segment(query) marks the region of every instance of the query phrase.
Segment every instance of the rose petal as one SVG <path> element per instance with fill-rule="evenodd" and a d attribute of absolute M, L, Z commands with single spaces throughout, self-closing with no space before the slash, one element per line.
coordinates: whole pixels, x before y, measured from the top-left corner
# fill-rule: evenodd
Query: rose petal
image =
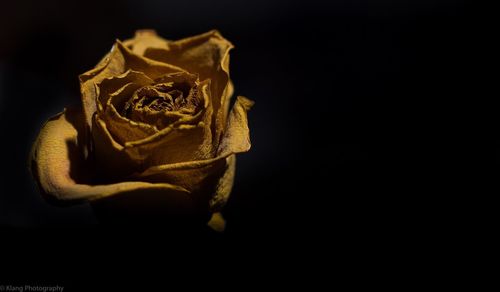
<path fill-rule="evenodd" d="M 242 96 L 238 96 L 232 110 L 229 115 L 227 125 L 218 150 L 218 156 L 226 156 L 235 153 L 245 152 L 249 150 L 251 146 L 248 123 L 247 112 L 253 106 L 254 102 Z"/>
<path fill-rule="evenodd" d="M 214 120 L 212 125 L 214 142 L 217 146 L 221 134 L 226 123 L 226 119 L 228 112 L 230 98 L 232 94 L 232 85 L 229 78 L 229 52 L 234 46 L 217 31 L 215 30 L 203 34 L 167 43 L 169 48 L 161 48 L 155 47 L 147 48 L 144 54 L 145 57 L 181 67 L 192 73 L 198 73 L 201 80 L 208 78 L 212 81 L 211 85 L 214 111 Z"/>
<path fill-rule="evenodd" d="M 180 120 L 187 121 L 201 109 L 200 106 L 190 108 L 172 109 L 174 111 L 164 111 L 152 110 L 149 105 L 148 107 L 142 107 L 131 113 L 127 118 L 137 121 L 141 121 L 147 124 L 154 125 L 160 130 L 165 128 Z M 172 88 L 169 90 L 176 90 L 180 84 L 184 84 L 190 87 L 188 92 L 184 97 L 185 100 L 191 99 L 195 99 L 197 103 L 206 108 L 210 98 L 205 98 L 202 93 L 201 97 L 197 95 L 193 96 L 196 92 L 195 87 L 199 90 L 204 86 L 208 86 L 208 80 L 200 83 L 197 75 L 191 74 L 184 72 L 178 72 L 164 75 L 159 77 L 155 80 L 156 84 L 164 83 L 165 84 L 170 84 L 177 88 Z M 156 92 L 156 96 L 166 96 L 168 92 L 159 91 L 153 87 L 151 91 Z M 187 87 L 182 90 L 188 90 Z"/>
<path fill-rule="evenodd" d="M 109 99 L 111 95 L 127 84 L 132 83 L 137 85 L 137 88 L 154 83 L 154 81 L 143 73 L 142 72 L 134 71 L 129 69 L 124 73 L 120 75 L 106 78 L 100 82 L 96 84 L 98 110 L 102 111 L 104 110 Z"/>
<path fill-rule="evenodd" d="M 166 165 L 160 168 L 150 168 L 144 172 L 130 177 L 132 179 L 154 182 L 167 182 L 184 187 L 185 189 L 189 190 L 191 197 L 200 204 L 204 204 L 204 208 L 211 211 L 220 211 L 227 201 L 231 191 L 233 183 L 235 171 L 235 155 L 230 155 L 229 157 L 188 163 L 183 163 L 171 164 L 167 167 Z"/>
<path fill-rule="evenodd" d="M 198 202 L 207 202 L 207 208 L 214 211 L 220 210 L 227 201 L 231 190 L 234 177 L 235 167 L 235 157 L 233 154 L 247 151 L 251 148 L 249 133 L 247 111 L 253 106 L 253 101 L 239 95 L 228 118 L 228 123 L 216 158 L 159 165 L 147 168 L 145 171 L 131 175 L 130 178 L 143 181 L 156 182 L 167 182 L 181 186 L 189 191 L 192 197 Z"/>
<path fill-rule="evenodd" d="M 207 80 L 199 83 L 199 92 L 203 100 L 203 110 L 194 115 L 185 116 L 185 118 L 179 120 L 175 123 L 166 128 L 163 129 L 154 135 L 142 140 L 136 141 L 131 140 L 127 143 L 126 147 L 135 147 L 144 145 L 149 144 L 153 142 L 161 141 L 164 137 L 168 135 L 175 129 L 179 127 L 179 125 L 186 125 L 184 126 L 196 125 L 203 121 L 205 126 L 210 126 L 210 118 L 213 112 L 212 107 L 210 100 L 210 94 L 208 90 L 209 86 L 209 81 Z M 191 127 L 184 127 L 185 130 Z"/>
<path fill-rule="evenodd" d="M 197 125 L 182 125 L 174 129 L 162 139 L 153 141 L 150 143 L 139 146 L 128 146 L 131 144 L 126 143 L 126 151 L 135 159 L 143 159 L 146 165 L 155 165 L 175 163 L 185 161 L 189 161 L 205 159 L 211 157 L 214 153 L 211 142 L 211 135 L 210 130 L 202 121 Z"/>
<path fill-rule="evenodd" d="M 98 176 L 110 180 L 123 178 L 134 172 L 137 168 L 141 168 L 143 164 L 141 160 L 134 161 L 124 150 L 124 146 L 115 140 L 107 127 L 106 123 L 96 115 L 94 118 L 92 135 L 94 143 L 94 153 L 96 164 L 96 171 Z"/>
<path fill-rule="evenodd" d="M 167 182 L 181 186 L 189 191 L 193 200 L 203 205 L 206 210 L 209 210 L 211 206 L 218 210 L 220 206 L 220 199 L 229 195 L 222 192 L 229 190 L 221 185 L 228 185 L 228 181 L 231 177 L 231 167 L 227 159 L 221 158 L 216 159 L 204 160 L 197 161 L 177 163 L 148 168 L 146 171 L 132 175 L 129 179 L 153 182 Z M 218 197 L 217 201 L 212 201 L 214 195 Z M 226 183 L 221 183 L 222 179 Z"/>
<path fill-rule="evenodd" d="M 195 112 L 176 111 L 172 112 L 168 111 L 153 111 L 149 108 L 144 108 L 140 118 L 146 124 L 153 124 L 160 130 L 164 129 L 169 126 L 177 122 L 182 119 L 185 120 L 189 120 Z M 138 138 L 134 140 L 139 140 Z M 129 141 L 134 141 L 133 139 Z"/>
<path fill-rule="evenodd" d="M 142 55 L 147 48 L 168 48 L 168 41 L 158 36 L 154 30 L 148 29 L 144 29 L 142 30 L 137 30 L 133 39 L 130 39 L 123 42 L 124 45 L 132 50 L 135 54 Z"/>
<path fill-rule="evenodd" d="M 186 72 L 185 68 L 178 67 L 174 65 L 143 57 L 134 53 L 129 49 L 122 44 L 119 40 L 117 40 L 114 47 L 120 53 L 114 56 L 119 58 L 122 63 L 124 68 L 129 69 L 136 71 L 142 72 L 153 80 L 161 76 L 169 73 L 178 72 Z"/>
<path fill-rule="evenodd" d="M 210 159 L 153 166 L 140 173 L 136 173 L 130 177 L 146 181 L 157 182 L 164 181 L 181 186 L 189 190 L 193 196 L 201 196 L 209 190 L 211 195 L 210 207 L 216 211 L 226 202 L 230 192 L 234 175 L 235 163 L 235 158 L 233 154 L 248 151 L 251 146 L 248 126 L 247 111 L 253 106 L 253 101 L 241 96 L 237 99 L 229 116 L 227 126 L 217 157 Z M 198 192 L 203 193 L 198 195 Z"/>
<path fill-rule="evenodd" d="M 112 123 L 107 123 L 96 114 L 92 133 L 95 150 L 96 161 L 99 165 L 98 169 L 101 176 L 107 177 L 108 179 L 119 178 L 140 172 L 153 165 L 174 164 L 183 161 L 205 160 L 213 157 L 216 151 L 211 140 L 210 124 L 211 108 L 208 97 L 208 80 L 200 84 L 201 88 L 200 92 L 205 96 L 205 109 L 187 120 L 180 120 L 155 134 L 144 139 L 128 142 L 122 144 L 120 139 L 114 135 L 112 129 L 118 127 L 115 122 L 119 122 L 118 118 Z M 135 135 L 130 132 L 125 132 L 121 135 L 131 138 Z M 128 127 L 123 120 L 121 131 L 126 131 Z"/>
<path fill-rule="evenodd" d="M 210 102 L 208 87 L 208 81 L 205 81 L 200 84 L 200 93 L 203 97 L 204 103 L 204 109 L 194 116 L 188 116 L 180 119 L 171 125 L 161 130 L 157 133 L 144 139 L 135 141 L 131 140 L 125 144 L 125 151 L 135 160 L 142 160 L 147 165 L 155 165 L 168 164 L 186 161 L 201 160 L 211 158 L 215 153 L 212 142 L 212 136 L 210 127 L 212 112 L 212 108 Z"/>
<path fill-rule="evenodd" d="M 218 232 L 222 232 L 225 230 L 225 226 L 226 224 L 225 220 L 220 212 L 218 212 L 213 214 L 210 220 L 207 224 L 207 225 L 215 231 Z"/>
<path fill-rule="evenodd" d="M 218 180 L 215 195 L 211 198 L 210 203 L 210 210 L 214 212 L 219 211 L 225 206 L 228 200 L 233 186 L 235 173 L 236 161 L 236 155 L 231 155 L 226 158 L 227 168 L 223 176 Z"/>
<path fill-rule="evenodd" d="M 122 194 L 135 194 L 139 195 L 146 192 L 162 198 L 164 200 L 175 202 L 190 201 L 189 192 L 181 187 L 166 183 L 154 183 L 131 181 L 110 184 L 92 185 L 88 167 L 85 162 L 80 147 L 81 140 L 78 134 L 84 127 L 84 119 L 78 110 L 67 110 L 49 119 L 44 125 L 33 147 L 31 155 L 31 171 L 44 195 L 49 200 L 56 203 L 75 202 L 89 200 L 95 200 Z"/>
<path fill-rule="evenodd" d="M 134 71 L 142 72 L 150 78 L 154 79 L 168 73 L 181 72 L 185 70 L 175 66 L 143 57 L 134 53 L 124 46 L 121 42 L 117 40 L 110 53 L 99 63 L 97 67 L 79 76 L 83 107 L 85 116 L 85 120 L 89 128 L 92 126 L 92 115 L 96 112 L 97 108 L 96 102 L 97 96 L 95 85 L 99 83 L 106 78 L 118 76 L 130 69 Z"/>
<path fill-rule="evenodd" d="M 128 83 L 109 97 L 105 111 L 96 116 L 105 122 L 107 127 L 115 140 L 123 146 L 128 141 L 132 141 L 144 139 L 158 132 L 157 128 L 151 125 L 144 123 L 130 120 L 120 115 L 114 105 L 121 103 L 131 96 L 134 91 L 140 87 L 140 85 L 132 83 Z"/>

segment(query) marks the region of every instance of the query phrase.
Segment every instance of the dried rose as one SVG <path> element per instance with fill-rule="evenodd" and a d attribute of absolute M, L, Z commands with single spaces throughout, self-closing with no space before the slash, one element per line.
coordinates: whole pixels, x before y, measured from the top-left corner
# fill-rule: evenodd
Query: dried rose
<path fill-rule="evenodd" d="M 208 219 L 215 213 L 210 224 L 220 229 L 221 218 L 218 213 L 226 202 L 232 187 L 235 169 L 235 153 L 247 152 L 250 148 L 247 112 L 254 102 L 239 96 L 230 112 L 229 108 L 233 87 L 229 75 L 229 51 L 234 47 L 215 30 L 199 35 L 176 41 L 165 40 L 150 30 L 137 31 L 134 38 L 123 42 L 117 40 L 112 49 L 98 64 L 95 68 L 81 75 L 80 80 L 83 110 L 68 109 L 46 121 L 34 145 L 31 156 L 31 170 L 44 196 L 53 202 L 90 202 L 95 206 L 104 207 L 123 213 L 145 210 L 152 212 L 197 216 Z"/>

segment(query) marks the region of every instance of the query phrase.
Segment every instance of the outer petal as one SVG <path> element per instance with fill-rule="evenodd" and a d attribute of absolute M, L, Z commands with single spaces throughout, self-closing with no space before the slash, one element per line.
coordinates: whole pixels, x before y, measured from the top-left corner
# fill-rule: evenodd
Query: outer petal
<path fill-rule="evenodd" d="M 227 168 L 224 174 L 217 183 L 216 191 L 214 195 L 210 201 L 210 209 L 213 211 L 220 211 L 224 207 L 228 200 L 233 186 L 235 173 L 236 159 L 236 155 L 232 155 L 226 158 Z"/>
<path fill-rule="evenodd" d="M 168 41 L 158 36 L 154 30 L 148 29 L 144 29 L 140 30 L 137 30 L 133 39 L 130 39 L 123 42 L 123 44 L 136 54 L 140 55 L 144 55 L 145 50 L 148 48 L 168 48 Z"/>
<path fill-rule="evenodd" d="M 247 112 L 251 107 L 253 102 L 243 97 L 238 98 L 229 116 L 227 127 L 216 158 L 210 159 L 154 166 L 132 176 L 134 178 L 146 181 L 157 182 L 163 181 L 184 187 L 190 191 L 193 197 L 197 197 L 201 201 L 208 199 L 209 208 L 213 210 L 219 210 L 226 202 L 232 187 L 235 168 L 235 158 L 233 154 L 248 151 L 251 146 L 248 125 Z M 208 195 L 211 197 L 204 197 Z"/>
<path fill-rule="evenodd" d="M 228 118 L 228 122 L 218 150 L 218 156 L 225 156 L 234 153 L 245 152 L 249 150 L 251 146 L 248 123 L 247 112 L 253 106 L 254 102 L 239 95 Z"/>
<path fill-rule="evenodd" d="M 166 183 L 152 183 L 136 181 L 131 181 L 109 184 L 91 184 L 92 178 L 90 168 L 85 162 L 80 147 L 79 131 L 83 130 L 84 124 L 83 118 L 79 111 L 67 110 L 49 119 L 43 127 L 33 147 L 31 155 L 31 171 L 44 195 L 49 200 L 56 203 L 95 200 L 125 194 L 132 196 L 136 194 L 148 193 L 151 197 L 160 198 L 164 204 L 181 205 L 185 206 L 192 204 L 187 190 L 181 187 Z"/>
<path fill-rule="evenodd" d="M 222 232 L 225 230 L 225 226 L 226 224 L 225 220 L 220 212 L 217 212 L 213 214 L 210 220 L 207 224 L 207 225 L 215 231 L 218 232 Z"/>
<path fill-rule="evenodd" d="M 217 31 L 213 30 L 203 34 L 168 43 L 168 48 L 149 47 L 144 53 L 144 57 L 160 61 L 180 67 L 191 73 L 195 73 L 199 74 L 201 80 L 208 78 L 212 79 L 212 95 L 214 107 L 214 122 L 212 127 L 214 135 L 214 144 L 218 145 L 219 140 L 226 122 L 226 117 L 228 112 L 230 99 L 233 90 L 229 77 L 229 52 L 234 46 Z"/>
<path fill-rule="evenodd" d="M 211 165 L 220 160 L 224 159 L 233 154 L 244 152 L 248 151 L 251 147 L 247 116 L 247 112 L 253 105 L 254 102 L 244 97 L 239 96 L 230 114 L 224 138 L 218 151 L 218 156 L 214 158 L 210 159 L 176 163 L 153 166 L 141 173 L 134 176 L 145 177 L 160 175 L 159 176 L 164 175 L 172 171 L 201 169 Z"/>

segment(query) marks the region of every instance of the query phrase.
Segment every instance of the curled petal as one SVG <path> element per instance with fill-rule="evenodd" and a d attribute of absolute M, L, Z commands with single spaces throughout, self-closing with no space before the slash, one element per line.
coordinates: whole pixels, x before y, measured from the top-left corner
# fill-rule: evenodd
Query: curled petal
<path fill-rule="evenodd" d="M 163 201 L 168 201 L 172 203 L 190 201 L 188 191 L 181 187 L 166 183 L 154 183 L 138 181 L 130 181 L 107 184 L 94 184 L 91 169 L 84 159 L 80 146 L 81 140 L 78 134 L 84 128 L 84 121 L 80 111 L 72 110 L 67 110 L 48 120 L 42 129 L 32 149 L 30 163 L 30 168 L 42 192 L 48 200 L 57 203 L 88 201 L 112 197 L 122 194 L 141 194 L 145 192 L 152 194 L 152 196 L 161 197 Z"/>
<path fill-rule="evenodd" d="M 160 176 L 174 170 L 187 170 L 202 169 L 228 157 L 233 154 L 249 151 L 251 146 L 247 118 L 247 112 L 253 104 L 254 102 L 244 97 L 239 96 L 231 112 L 223 142 L 218 150 L 218 154 L 217 157 L 209 159 L 175 163 L 173 164 L 166 164 L 153 166 L 141 173 L 133 175 L 136 177 L 150 177 L 159 175 Z"/>
<path fill-rule="evenodd" d="M 185 69 L 174 65 L 143 57 L 133 52 L 126 47 L 118 40 L 117 40 L 114 47 L 120 53 L 114 56 L 119 58 L 121 63 L 125 69 L 130 69 L 136 71 L 142 72 L 153 80 L 161 76 L 169 73 L 178 72 L 186 72 Z"/>
<path fill-rule="evenodd" d="M 97 98 L 96 102 L 100 111 L 104 110 L 109 99 L 113 93 L 114 93 L 124 86 L 130 83 L 136 85 L 136 88 L 154 83 L 154 81 L 143 73 L 142 72 L 134 71 L 129 69 L 124 73 L 120 75 L 116 76 L 109 77 L 104 79 L 100 82 L 96 84 Z"/>
<path fill-rule="evenodd" d="M 134 147 L 141 146 L 155 142 L 160 142 L 175 129 L 184 126 L 183 129 L 193 128 L 192 126 L 196 125 L 202 122 L 204 127 L 209 127 L 211 122 L 210 118 L 212 115 L 213 109 L 210 100 L 210 94 L 208 90 L 209 85 L 209 81 L 205 81 L 199 84 L 200 89 L 201 87 L 200 94 L 203 100 L 203 110 L 194 115 L 186 115 L 182 118 L 178 120 L 170 126 L 163 129 L 154 135 L 138 141 L 130 140 L 129 141 L 126 146 L 131 148 Z"/>
<path fill-rule="evenodd" d="M 214 206 L 218 211 L 220 206 L 221 198 L 229 194 L 223 194 L 217 195 L 217 192 L 223 190 L 220 182 L 222 178 L 229 179 L 230 176 L 224 174 L 231 171 L 230 165 L 225 158 L 215 159 L 191 162 L 177 163 L 148 168 L 146 171 L 132 175 L 129 179 L 134 180 L 146 181 L 154 183 L 159 182 L 168 182 L 172 184 L 179 185 L 188 190 L 192 199 L 202 205 L 207 210 Z M 217 200 L 213 201 L 214 195 L 218 196 Z"/>
<path fill-rule="evenodd" d="M 147 165 L 154 165 L 169 164 L 184 161 L 202 160 L 212 158 L 216 150 L 213 146 L 210 126 L 212 113 L 208 89 L 208 82 L 205 81 L 200 84 L 200 93 L 203 98 L 204 104 L 204 108 L 198 113 L 193 116 L 186 115 L 169 126 L 146 138 L 141 140 L 129 140 L 130 142 L 125 143 L 125 151 L 135 160 L 142 160 Z"/>
<path fill-rule="evenodd" d="M 254 102 L 239 95 L 229 115 L 226 129 L 220 143 L 218 151 L 218 156 L 226 156 L 233 153 L 247 152 L 251 147 L 248 123 L 247 112 L 253 106 Z"/>
<path fill-rule="evenodd" d="M 132 141 L 144 139 L 158 132 L 157 128 L 151 125 L 144 123 L 131 120 L 123 117 L 117 110 L 114 104 L 124 103 L 126 99 L 130 97 L 135 90 L 141 86 L 134 83 L 128 83 L 110 96 L 106 105 L 106 108 L 102 114 L 98 114 L 98 118 L 102 118 L 113 137 L 117 142 L 124 146 L 127 141 Z"/>
<path fill-rule="evenodd" d="M 145 50 L 144 56 L 148 58 L 175 65 L 185 69 L 189 72 L 199 74 L 201 80 L 208 78 L 212 81 L 211 88 L 213 101 L 214 114 L 212 127 L 213 129 L 214 142 L 217 146 L 221 134 L 226 123 L 226 118 L 228 113 L 230 98 L 232 94 L 232 88 L 229 77 L 229 52 L 234 46 L 217 31 L 213 30 L 203 34 L 183 39 L 176 41 L 168 42 L 168 48 L 164 48 L 152 47 Z"/>
<path fill-rule="evenodd" d="M 143 172 L 132 175 L 131 178 L 141 180 L 155 182 L 165 181 L 174 184 L 179 185 L 189 190 L 192 196 L 203 196 L 209 190 L 210 198 L 209 207 L 213 210 L 219 210 L 226 202 L 232 187 L 232 182 L 234 177 L 235 165 L 235 158 L 234 154 L 248 151 L 251 146 L 248 125 L 247 112 L 253 104 L 252 100 L 242 97 L 238 97 L 229 116 L 227 127 L 220 146 L 217 157 L 210 159 L 176 163 L 159 165 L 150 167 Z"/>
<path fill-rule="evenodd" d="M 143 57 L 134 53 L 117 40 L 110 53 L 93 69 L 79 76 L 81 89 L 82 101 L 87 126 L 91 128 L 93 115 L 97 109 L 96 101 L 97 99 L 97 93 L 95 85 L 101 83 L 104 79 L 118 76 L 124 73 L 129 69 L 135 71 L 142 72 L 150 78 L 154 79 L 158 77 L 169 73 L 186 71 L 179 67 Z"/>
<path fill-rule="evenodd" d="M 125 41 L 122 43 L 134 53 L 142 56 L 147 48 L 168 48 L 168 41 L 158 36 L 154 30 L 148 29 L 144 29 L 140 30 L 136 30 L 134 38 Z"/>

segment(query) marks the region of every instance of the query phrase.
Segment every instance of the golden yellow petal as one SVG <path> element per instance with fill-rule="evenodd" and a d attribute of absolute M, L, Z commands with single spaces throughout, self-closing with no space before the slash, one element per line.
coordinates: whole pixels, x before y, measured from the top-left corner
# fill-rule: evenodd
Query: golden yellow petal
<path fill-rule="evenodd" d="M 208 78 L 212 80 L 211 88 L 212 94 L 212 101 L 214 110 L 213 125 L 212 124 L 214 141 L 217 146 L 221 134 L 226 123 L 230 99 L 232 94 L 232 85 L 229 78 L 229 52 L 234 46 L 227 40 L 215 29 L 206 33 L 176 41 L 168 42 L 168 48 L 151 47 L 146 49 L 143 56 L 156 60 L 175 65 L 184 69 L 191 73 L 195 73 L 199 74 L 201 80 Z"/>
<path fill-rule="evenodd" d="M 245 152 L 249 150 L 251 146 L 248 123 L 247 112 L 253 106 L 254 102 L 242 96 L 238 96 L 232 110 L 229 115 L 227 125 L 220 143 L 218 151 L 218 156 L 226 156 L 235 153 Z"/>
<path fill-rule="evenodd" d="M 43 194 L 49 201 L 58 203 L 93 200 L 124 194 L 130 194 L 135 193 L 140 194 L 144 192 L 155 193 L 165 199 L 176 201 L 190 200 L 187 191 L 181 187 L 166 183 L 152 183 L 136 181 L 131 181 L 109 184 L 92 184 L 91 170 L 84 158 L 80 146 L 81 140 L 78 134 L 84 127 L 84 120 L 80 110 L 67 110 L 48 120 L 41 130 L 31 152 L 30 168 Z"/>
<path fill-rule="evenodd" d="M 92 115 L 97 111 L 97 103 L 96 105 L 97 95 L 95 85 L 107 78 L 119 76 L 129 70 L 141 72 L 153 79 L 168 73 L 179 72 L 186 71 L 178 67 L 161 62 L 145 58 L 139 55 L 135 54 L 129 49 L 124 46 L 121 42 L 117 40 L 109 54 L 99 63 L 97 67 L 79 76 L 81 89 L 82 101 L 85 116 L 85 120 L 89 128 L 91 128 L 92 122 Z"/>
<path fill-rule="evenodd" d="M 189 191 L 191 197 L 200 207 L 209 211 L 211 206 L 210 202 L 218 190 L 220 180 L 229 169 L 226 159 L 212 159 L 163 165 L 158 167 L 149 167 L 146 171 L 132 175 L 129 179 L 152 182 L 167 182 L 172 184 L 181 186 Z"/>
<path fill-rule="evenodd" d="M 216 191 L 214 195 L 210 201 L 210 211 L 220 211 L 224 207 L 228 200 L 233 186 L 236 166 L 236 155 L 231 155 L 226 158 L 227 168 L 224 173 L 222 177 L 217 181 Z"/>
<path fill-rule="evenodd" d="M 234 154 L 248 151 L 251 148 L 248 124 L 247 111 L 254 105 L 252 100 L 239 96 L 228 118 L 228 123 L 219 149 L 217 157 L 211 159 L 183 162 L 153 166 L 140 173 L 133 174 L 131 177 L 142 180 L 154 182 L 164 181 L 181 186 L 190 191 L 192 197 L 196 197 L 199 202 L 208 199 L 208 208 L 215 211 L 220 210 L 227 201 L 231 190 L 235 171 L 235 158 Z"/>
<path fill-rule="evenodd" d="M 99 166 L 98 173 L 105 177 L 118 179 L 144 170 L 149 167 L 157 165 L 172 165 L 181 162 L 199 161 L 212 158 L 216 151 L 211 140 L 211 130 L 209 126 L 211 115 L 211 109 L 210 104 L 205 104 L 206 109 L 188 120 L 181 120 L 158 132 L 143 139 L 134 139 L 141 135 L 148 135 L 136 122 L 118 117 L 117 113 L 109 113 L 106 118 L 109 123 L 98 115 L 94 117 L 93 136 L 96 160 Z M 202 93 L 207 95 L 207 86 L 202 86 Z M 123 143 L 123 139 L 132 141 Z M 113 110 L 111 105 L 108 109 Z"/>
<path fill-rule="evenodd" d="M 121 53 L 118 56 L 123 60 L 124 68 L 132 70 L 142 72 L 153 80 L 161 76 L 169 73 L 180 72 L 186 72 L 185 69 L 174 65 L 143 57 L 134 53 L 129 49 L 124 46 L 119 40 L 117 40 L 114 47 L 118 51 Z"/>
<path fill-rule="evenodd" d="M 134 174 L 134 177 L 150 178 L 155 177 L 157 179 L 167 175 L 174 171 L 205 171 L 204 169 L 210 172 L 210 166 L 215 164 L 223 159 L 225 164 L 226 158 L 234 154 L 248 151 L 251 147 L 248 123 L 247 112 L 252 106 L 254 102 L 244 97 L 240 96 L 237 99 L 229 116 L 227 128 L 224 134 L 223 140 L 219 149 L 217 157 L 211 159 L 191 161 L 159 165 L 149 167 L 143 172 Z"/>
<path fill-rule="evenodd" d="M 223 232 L 225 229 L 226 224 L 225 220 L 220 212 L 218 212 L 213 214 L 210 220 L 207 224 L 207 225 L 215 231 L 218 232 Z"/>
<path fill-rule="evenodd" d="M 168 48 L 168 41 L 158 36 L 154 30 L 148 29 L 144 29 L 140 30 L 136 30 L 134 38 L 125 41 L 122 43 L 134 53 L 139 55 L 143 55 L 145 50 L 148 48 Z"/>
<path fill-rule="evenodd" d="M 235 155 L 228 156 L 230 157 L 191 162 L 171 164 L 158 167 L 152 167 L 142 173 L 136 174 L 130 177 L 132 179 L 153 182 L 167 182 L 181 186 L 189 191 L 193 201 L 197 202 L 200 207 L 212 212 L 221 210 L 228 200 L 232 188 L 235 172 Z"/>
<path fill-rule="evenodd" d="M 212 158 L 215 154 L 215 149 L 212 142 L 212 135 L 210 127 L 212 112 L 212 108 L 209 100 L 208 83 L 207 81 L 200 83 L 200 93 L 203 97 L 204 101 L 204 109 L 194 116 L 188 116 L 180 119 L 171 125 L 144 139 L 140 140 L 129 140 L 130 142 L 125 143 L 125 150 L 133 160 L 140 161 L 149 166 L 175 163 L 188 161 L 201 160 Z"/>
<path fill-rule="evenodd" d="M 229 73 L 229 62 L 228 57 L 229 51 L 234 46 L 217 31 L 213 30 L 202 34 L 175 41 L 168 42 L 168 47 L 159 48 L 157 47 L 148 47 L 144 53 L 144 57 L 177 66 L 186 70 L 191 73 L 199 74 L 201 81 L 208 78 L 215 79 L 220 77 L 224 78 L 225 73 Z M 220 71 L 224 71 L 221 75 L 216 74 Z M 220 88 L 218 94 L 222 92 L 223 88 Z"/>
<path fill-rule="evenodd" d="M 144 139 L 159 132 L 156 127 L 148 124 L 131 120 L 120 115 L 114 105 L 117 104 L 122 103 L 132 95 L 134 91 L 140 87 L 140 85 L 133 83 L 128 83 L 109 97 L 104 113 L 98 114 L 97 118 L 101 118 L 105 122 L 108 129 L 115 141 L 124 146 L 129 141 L 134 141 Z"/>
<path fill-rule="evenodd" d="M 111 95 L 127 84 L 130 83 L 137 85 L 137 88 L 154 83 L 154 81 L 143 73 L 142 72 L 134 71 L 129 69 L 124 73 L 120 75 L 116 76 L 109 77 L 104 79 L 100 82 L 96 84 L 97 95 L 97 99 L 98 107 L 101 106 L 100 111 L 104 110 L 109 99 Z"/>

